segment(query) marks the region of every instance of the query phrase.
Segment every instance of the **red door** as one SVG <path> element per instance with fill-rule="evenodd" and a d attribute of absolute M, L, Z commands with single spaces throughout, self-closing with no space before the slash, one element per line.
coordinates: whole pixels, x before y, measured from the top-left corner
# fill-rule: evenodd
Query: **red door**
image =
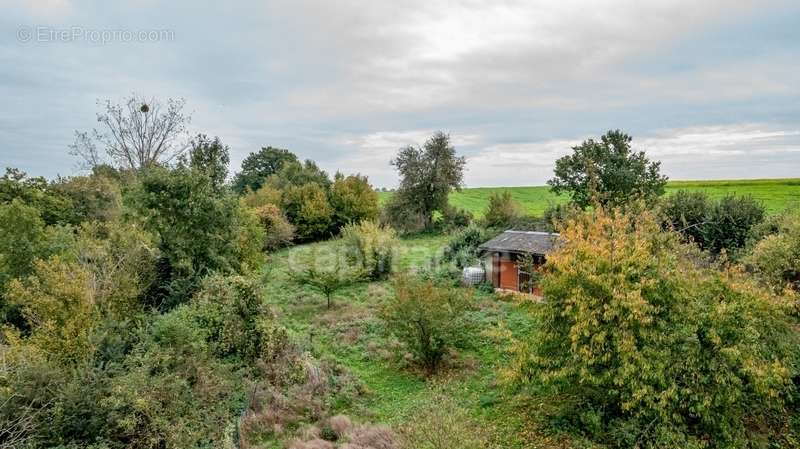
<path fill-rule="evenodd" d="M 518 283 L 518 270 L 515 262 L 507 260 L 500 260 L 500 275 L 499 288 L 504 289 L 517 291 L 519 290 Z"/>

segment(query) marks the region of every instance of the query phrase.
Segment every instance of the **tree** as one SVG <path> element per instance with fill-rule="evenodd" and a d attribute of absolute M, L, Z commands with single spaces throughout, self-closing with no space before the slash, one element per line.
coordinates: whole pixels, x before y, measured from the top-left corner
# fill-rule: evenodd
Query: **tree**
<path fill-rule="evenodd" d="M 103 147 L 111 162 L 125 169 L 137 170 L 172 161 L 182 154 L 189 146 L 186 128 L 192 117 L 182 111 L 186 100 L 169 98 L 163 103 L 155 98 L 149 99 L 133 94 L 117 105 L 109 100 L 97 103 L 103 110 L 97 113 L 97 121 L 103 126 L 93 129 L 91 133 L 76 131 L 76 141 L 70 146 L 72 154 L 82 158 L 85 165 L 90 168 L 103 164 L 103 159 L 98 150 L 98 144 Z"/>
<path fill-rule="evenodd" d="M 504 191 L 501 193 L 492 193 L 489 198 L 489 202 L 484 217 L 484 222 L 487 227 L 510 227 L 520 215 L 520 207 L 518 203 L 514 201 L 509 191 Z"/>
<path fill-rule="evenodd" d="M 449 136 L 441 132 L 437 132 L 420 147 L 409 146 L 400 150 L 397 156 L 391 163 L 399 172 L 401 179 L 399 188 L 390 200 L 387 210 L 392 212 L 389 218 L 394 225 L 407 225 L 409 221 L 399 215 L 412 213 L 419 215 L 421 227 L 428 228 L 432 226 L 434 212 L 441 211 L 447 206 L 448 196 L 452 189 L 460 189 L 463 178 L 465 158 L 456 156 L 455 148 L 451 145 Z"/>
<path fill-rule="evenodd" d="M 26 205 L 37 209 L 41 217 L 46 225 L 75 223 L 73 206 L 69 199 L 43 177 L 30 177 L 23 171 L 11 168 L 6 168 L 6 173 L 0 179 L 0 204 L 9 204 L 16 198 Z"/>
<path fill-rule="evenodd" d="M 334 212 L 329 203 L 327 194 L 323 187 L 315 183 L 309 183 L 301 186 L 291 186 L 284 192 L 282 200 L 282 207 L 290 221 L 296 228 L 298 240 L 309 241 L 329 237 L 332 230 Z"/>
<path fill-rule="evenodd" d="M 661 223 L 652 213 L 625 214 L 600 208 L 568 222 L 561 232 L 562 242 L 548 257 L 541 285 L 545 300 L 532 309 L 538 326 L 515 347 L 517 357 L 506 372 L 523 385 L 528 384 L 557 399 L 559 412 L 578 430 L 611 447 L 748 447 L 748 442 L 765 441 L 758 428 L 775 438 L 786 421 L 785 406 L 797 390 L 790 379 L 796 375 L 797 335 L 781 304 L 738 271 L 708 268 L 693 246 L 682 245 L 675 234 L 661 230 Z"/>
<path fill-rule="evenodd" d="M 219 137 L 210 138 L 203 134 L 199 134 L 196 138 L 192 140 L 189 152 L 189 160 L 185 161 L 192 169 L 206 174 L 217 189 L 221 189 L 225 183 L 228 173 L 228 167 L 230 160 L 228 147 L 222 143 Z"/>
<path fill-rule="evenodd" d="M 377 194 L 370 185 L 366 176 L 352 175 L 346 177 L 337 172 L 330 190 L 330 202 L 334 212 L 334 227 L 339 228 L 351 223 L 357 223 L 363 220 L 373 220 L 377 219 L 379 211 Z"/>
<path fill-rule="evenodd" d="M 319 185 L 327 192 L 331 185 L 331 181 L 325 171 L 319 168 L 315 162 L 310 160 L 306 160 L 302 163 L 295 161 L 290 161 L 285 163 L 276 174 L 269 177 L 266 184 L 279 190 L 285 190 L 292 186 L 303 186 L 307 184 L 314 183 Z"/>
<path fill-rule="evenodd" d="M 162 307 L 169 308 L 188 299 L 196 288 L 201 278 L 213 271 L 225 273 L 237 272 L 241 267 L 239 240 L 238 202 L 233 196 L 217 190 L 208 175 L 185 167 L 170 169 L 157 167 L 145 172 L 137 186 L 126 198 L 135 212 L 141 217 L 146 229 L 159 237 L 161 254 L 158 290 L 151 295 L 154 299 L 160 299 Z"/>
<path fill-rule="evenodd" d="M 433 282 L 413 278 L 406 275 L 399 275 L 394 282 L 395 296 L 383 307 L 382 314 L 388 330 L 402 342 L 420 364 L 424 367 L 428 374 L 434 374 L 438 369 L 447 352 L 451 349 L 461 347 L 466 343 L 466 336 L 470 327 L 466 313 L 469 309 L 469 299 L 462 289 L 436 286 Z"/>
<path fill-rule="evenodd" d="M 346 268 L 339 263 L 335 263 L 332 268 L 321 269 L 313 265 L 316 265 L 312 263 L 304 269 L 290 272 L 290 276 L 295 283 L 310 287 L 325 296 L 326 300 L 326 307 L 330 310 L 333 295 L 338 291 L 344 288 L 362 281 L 363 275 L 360 271 Z"/>
<path fill-rule="evenodd" d="M 573 153 L 557 160 L 553 178 L 548 181 L 552 191 L 557 194 L 566 193 L 570 194 L 573 202 L 583 209 L 596 202 L 606 206 L 622 206 L 637 199 L 651 202 L 664 193 L 667 177 L 660 174 L 660 162 L 650 162 L 643 151 L 635 152 L 631 149 L 632 138 L 619 130 L 607 132 L 598 142 L 591 138 L 572 148 Z"/>
<path fill-rule="evenodd" d="M 234 176 L 233 188 L 237 193 L 242 194 L 248 189 L 252 191 L 258 190 L 269 176 L 277 174 L 285 164 L 292 162 L 298 162 L 297 156 L 288 150 L 269 146 L 263 148 L 258 152 L 249 154 L 244 160 L 242 164 L 242 170 Z"/>

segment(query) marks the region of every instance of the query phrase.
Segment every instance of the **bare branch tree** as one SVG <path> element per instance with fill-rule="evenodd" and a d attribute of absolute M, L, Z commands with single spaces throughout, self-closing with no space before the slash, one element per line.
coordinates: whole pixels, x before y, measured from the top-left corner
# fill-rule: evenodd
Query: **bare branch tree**
<path fill-rule="evenodd" d="M 103 126 L 92 130 L 91 136 L 86 132 L 76 132 L 76 140 L 70 147 L 70 153 L 83 159 L 85 168 L 91 168 L 102 163 L 97 144 L 103 147 L 113 163 L 119 167 L 136 170 L 160 163 L 167 163 L 185 152 L 189 147 L 189 139 L 187 127 L 191 120 L 191 115 L 184 113 L 185 100 L 169 98 L 163 104 L 155 98 L 149 100 L 132 94 L 120 104 L 113 103 L 109 100 L 98 101 L 98 105 L 103 111 L 97 113 L 97 121 Z"/>

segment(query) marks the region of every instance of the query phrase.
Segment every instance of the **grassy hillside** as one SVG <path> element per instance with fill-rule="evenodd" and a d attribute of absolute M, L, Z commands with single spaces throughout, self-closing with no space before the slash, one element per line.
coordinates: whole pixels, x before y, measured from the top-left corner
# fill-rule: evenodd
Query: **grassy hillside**
<path fill-rule="evenodd" d="M 741 180 L 685 181 L 670 181 L 667 187 L 667 194 L 683 189 L 704 191 L 714 198 L 718 198 L 730 193 L 738 195 L 750 195 L 763 203 L 769 213 L 774 213 L 793 207 L 800 207 L 800 178 L 787 179 Z M 554 203 L 565 202 L 568 198 L 552 194 L 547 186 L 526 186 L 524 187 L 498 187 L 470 188 L 451 194 L 450 201 L 453 205 L 467 210 L 478 216 L 482 214 L 488 203 L 488 198 L 492 193 L 506 190 L 510 191 L 513 197 L 531 214 L 541 214 L 549 204 Z M 380 192 L 380 199 L 382 203 L 391 196 L 391 192 Z"/>

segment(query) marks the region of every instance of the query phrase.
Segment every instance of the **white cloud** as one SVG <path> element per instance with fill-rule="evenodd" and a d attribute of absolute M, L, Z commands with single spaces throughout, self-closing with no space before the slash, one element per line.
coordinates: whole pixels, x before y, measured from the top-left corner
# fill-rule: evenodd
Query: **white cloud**
<path fill-rule="evenodd" d="M 651 135 L 634 138 L 632 145 L 635 150 L 644 150 L 651 160 L 661 160 L 663 172 L 676 179 L 699 179 L 723 176 L 727 177 L 753 178 L 775 176 L 797 176 L 796 168 L 800 165 L 800 129 L 777 129 L 773 126 L 762 124 L 740 124 L 661 130 Z M 557 140 L 491 145 L 483 148 L 475 155 L 468 158 L 466 181 L 468 186 L 540 185 L 550 178 L 556 159 L 571 152 L 571 148 L 590 136 L 566 140 Z M 720 173 L 718 166 L 727 170 Z"/>

